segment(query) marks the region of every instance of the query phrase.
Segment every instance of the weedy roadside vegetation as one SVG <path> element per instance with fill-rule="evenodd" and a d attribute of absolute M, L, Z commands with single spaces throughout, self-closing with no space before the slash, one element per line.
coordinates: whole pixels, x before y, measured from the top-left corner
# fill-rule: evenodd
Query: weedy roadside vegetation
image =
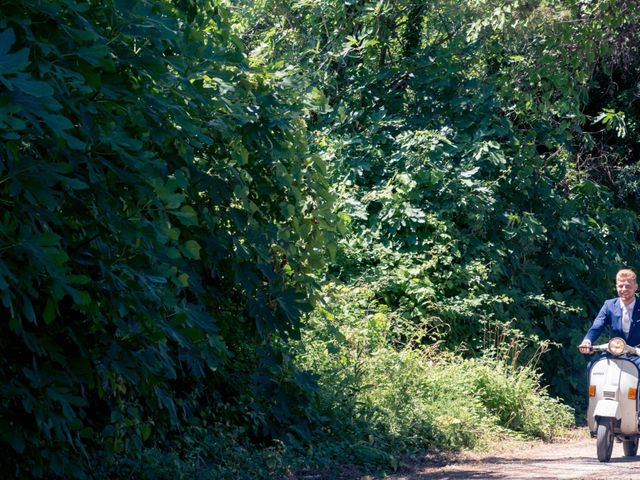
<path fill-rule="evenodd" d="M 334 437 L 332 454 L 341 455 L 337 460 L 396 467 L 402 454 L 423 450 L 454 450 L 485 447 L 502 436 L 536 437 L 549 441 L 573 426 L 573 410 L 548 394 L 535 365 L 539 355 L 549 346 L 543 343 L 524 364 L 518 361 L 527 344 L 517 331 L 510 332 L 507 326 L 488 333 L 487 346 L 480 355 L 473 357 L 444 349 L 438 341 L 429 342 L 435 336 L 428 323 L 420 327 L 405 324 L 385 306 L 376 302 L 372 291 L 364 287 L 352 288 L 335 286 L 328 287 L 331 308 L 319 308 L 311 317 L 304 336 L 297 346 L 300 367 L 316 373 L 319 385 L 318 407 L 330 421 L 327 434 Z"/>
<path fill-rule="evenodd" d="M 139 460 L 119 463 L 120 475 L 143 479 L 240 478 L 287 478 L 304 469 L 356 464 L 365 471 L 390 472 L 397 469 L 402 456 L 416 452 L 482 449 L 505 437 L 552 439 L 564 435 L 573 424 L 573 410 L 548 394 L 535 367 L 536 358 L 544 351 L 544 344 L 525 364 L 520 363 L 526 340 L 504 328 L 488 332 L 488 346 L 481 355 L 469 358 L 469 352 L 448 351 L 438 342 L 427 342 L 432 330 L 426 324 L 419 328 L 402 324 L 385 305 L 379 304 L 369 289 L 330 285 L 325 291 L 330 301 L 310 315 L 302 338 L 292 345 L 292 357 L 298 369 L 311 372 L 317 382 L 317 389 L 310 399 L 316 427 L 309 436 L 290 434 L 276 443 L 256 444 L 249 431 L 223 425 L 188 427 L 166 454 L 161 447 L 146 449 Z"/>

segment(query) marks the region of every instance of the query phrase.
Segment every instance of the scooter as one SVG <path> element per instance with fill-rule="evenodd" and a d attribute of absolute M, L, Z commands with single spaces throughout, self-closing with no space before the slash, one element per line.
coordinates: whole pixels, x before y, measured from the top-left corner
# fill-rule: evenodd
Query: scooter
<path fill-rule="evenodd" d="M 597 457 L 600 462 L 608 462 L 611 457 L 614 440 L 623 443 L 624 456 L 635 456 L 638 449 L 638 440 L 640 436 L 639 423 L 639 407 L 638 390 L 640 374 L 638 366 L 623 355 L 640 356 L 640 348 L 631 347 L 621 338 L 617 337 L 604 344 L 591 346 L 592 352 L 608 352 L 612 356 L 605 356 L 594 361 L 590 366 L 588 375 L 589 381 L 588 393 L 589 397 L 587 417 L 589 429 L 592 437 L 596 437 Z"/>

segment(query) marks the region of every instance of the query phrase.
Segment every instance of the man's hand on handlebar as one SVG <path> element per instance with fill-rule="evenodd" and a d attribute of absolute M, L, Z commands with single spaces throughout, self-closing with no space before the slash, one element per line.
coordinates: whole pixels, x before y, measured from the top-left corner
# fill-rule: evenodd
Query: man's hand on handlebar
<path fill-rule="evenodd" d="M 581 344 L 578 347 L 579 351 L 584 354 L 589 354 L 593 353 L 592 347 L 592 343 L 588 340 L 583 340 Z"/>

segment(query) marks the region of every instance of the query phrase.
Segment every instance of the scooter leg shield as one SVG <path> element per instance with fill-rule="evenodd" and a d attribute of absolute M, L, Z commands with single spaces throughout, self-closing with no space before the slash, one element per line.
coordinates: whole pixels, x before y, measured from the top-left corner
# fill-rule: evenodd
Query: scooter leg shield
<path fill-rule="evenodd" d="M 602 400 L 598 402 L 595 408 L 593 415 L 596 419 L 600 417 L 605 417 L 617 419 L 621 419 L 621 415 L 619 402 L 611 400 Z"/>

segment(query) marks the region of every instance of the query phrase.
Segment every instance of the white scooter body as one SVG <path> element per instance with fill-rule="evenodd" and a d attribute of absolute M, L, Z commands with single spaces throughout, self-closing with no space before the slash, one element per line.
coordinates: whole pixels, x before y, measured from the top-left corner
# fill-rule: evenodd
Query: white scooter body
<path fill-rule="evenodd" d="M 638 385 L 640 374 L 638 367 L 628 358 L 621 355 L 640 356 L 640 348 L 628 346 L 622 338 L 615 337 L 608 343 L 591 347 L 592 352 L 607 352 L 613 355 L 598 359 L 592 364 L 589 373 L 589 401 L 587 415 L 588 424 L 592 435 L 597 438 L 597 458 L 602 462 L 608 462 L 611 456 L 614 440 L 622 442 L 625 456 L 635 456 L 637 452 L 640 434 L 638 412 L 639 407 L 638 390 Z"/>
<path fill-rule="evenodd" d="M 590 431 L 596 433 L 598 420 L 608 418 L 613 421 L 615 436 L 628 435 L 632 436 L 640 434 L 638 427 L 638 397 L 637 392 L 639 379 L 637 366 L 628 359 L 611 357 L 598 360 L 591 367 L 589 378 L 589 384 L 595 387 L 595 395 L 589 397 L 587 417 Z M 630 388 L 635 394 L 633 398 L 629 398 Z"/>

